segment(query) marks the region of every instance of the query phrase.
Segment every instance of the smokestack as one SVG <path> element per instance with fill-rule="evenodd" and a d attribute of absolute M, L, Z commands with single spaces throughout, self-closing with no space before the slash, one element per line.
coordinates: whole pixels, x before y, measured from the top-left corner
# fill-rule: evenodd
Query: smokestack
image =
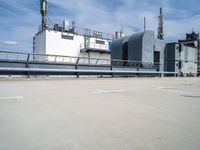
<path fill-rule="evenodd" d="M 124 33 L 122 25 L 121 27 L 120 34 L 120 38 L 124 37 L 125 36 Z"/>
<path fill-rule="evenodd" d="M 164 33 L 163 26 L 164 24 L 163 17 L 164 19 L 163 10 L 161 6 L 160 11 L 160 15 L 158 17 L 158 39 L 159 39 L 163 40 L 164 38 Z"/>
<path fill-rule="evenodd" d="M 146 17 L 144 17 L 144 33 L 146 30 Z"/>
<path fill-rule="evenodd" d="M 48 25 L 47 18 L 48 8 L 48 4 L 47 0 L 40 0 L 40 11 L 42 19 L 42 30 L 45 30 L 46 29 Z"/>

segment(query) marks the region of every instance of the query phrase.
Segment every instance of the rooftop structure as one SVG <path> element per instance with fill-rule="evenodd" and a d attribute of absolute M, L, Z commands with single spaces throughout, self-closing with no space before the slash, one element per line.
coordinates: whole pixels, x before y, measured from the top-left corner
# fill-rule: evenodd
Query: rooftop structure
<path fill-rule="evenodd" d="M 182 75 L 185 76 L 191 75 L 196 76 L 197 74 L 197 64 L 198 42 L 198 34 L 195 34 L 194 32 L 191 34 L 186 34 L 186 39 L 182 40 L 180 40 L 176 43 L 168 43 L 166 47 L 165 54 L 165 71 L 172 71 L 177 72 Z"/>
<path fill-rule="evenodd" d="M 92 51 L 96 53 L 95 59 L 97 57 L 98 59 L 99 54 L 105 53 L 110 55 L 110 52 L 112 41 L 114 37 L 112 34 L 105 33 L 93 30 L 86 28 L 81 28 L 77 27 L 73 21 L 71 22 L 67 20 L 64 20 L 62 24 L 52 24 L 48 16 L 48 4 L 47 0 L 40 0 L 40 10 L 42 21 L 40 27 L 39 25 L 39 30 L 36 34 L 33 39 L 33 53 L 46 54 L 62 55 L 78 57 L 81 53 L 85 53 L 89 51 Z"/>
<path fill-rule="evenodd" d="M 159 69 L 162 70 L 164 70 L 164 57 L 165 41 L 157 39 L 156 39 L 153 31 L 146 31 L 144 32 L 136 33 L 129 36 L 126 36 L 122 38 L 115 40 L 112 45 L 111 58 L 114 59 L 129 60 L 141 62 L 147 62 L 161 64 Z"/>
<path fill-rule="evenodd" d="M 198 61 L 197 65 L 197 69 L 200 74 L 200 41 L 199 34 L 198 34 L 194 32 L 190 33 L 187 33 L 186 36 L 186 40 L 184 41 L 197 41 L 198 44 L 197 49 L 198 53 L 197 51 L 197 61 Z"/>

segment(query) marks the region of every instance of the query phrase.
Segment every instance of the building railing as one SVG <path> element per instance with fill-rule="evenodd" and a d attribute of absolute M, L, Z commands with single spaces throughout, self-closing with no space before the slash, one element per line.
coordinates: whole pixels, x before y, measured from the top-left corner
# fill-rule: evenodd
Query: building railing
<path fill-rule="evenodd" d="M 97 38 L 101 39 L 112 40 L 114 39 L 114 35 L 112 34 L 101 32 L 93 30 L 86 28 L 81 28 L 72 26 L 68 26 L 65 28 L 64 29 L 63 25 L 56 24 L 58 25 L 56 27 L 55 24 L 53 28 L 52 26 L 47 27 L 47 30 L 59 31 L 73 34 L 80 35 L 84 36 Z M 42 32 L 42 27 L 40 24 L 39 28 L 39 32 Z"/>
<path fill-rule="evenodd" d="M 127 60 L 109 59 L 90 58 L 86 57 L 75 57 L 71 56 L 55 55 L 44 54 L 26 53 L 17 52 L 7 51 L 0 51 L 0 61 L 20 61 L 33 62 L 38 63 L 36 62 L 49 63 L 68 64 L 90 65 L 99 65 L 99 66 L 103 65 L 108 66 L 119 66 L 119 67 L 123 66 L 135 68 L 151 69 L 155 69 L 158 70 L 160 65 L 159 63 L 146 62 L 134 61 Z"/>

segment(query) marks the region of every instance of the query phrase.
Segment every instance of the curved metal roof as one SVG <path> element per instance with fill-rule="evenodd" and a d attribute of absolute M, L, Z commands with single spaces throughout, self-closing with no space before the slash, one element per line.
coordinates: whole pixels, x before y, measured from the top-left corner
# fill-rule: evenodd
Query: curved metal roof
<path fill-rule="evenodd" d="M 133 34 L 131 36 L 130 35 L 128 40 L 129 42 L 132 41 L 142 41 L 144 34 L 146 34 L 146 32 L 142 32 Z"/>

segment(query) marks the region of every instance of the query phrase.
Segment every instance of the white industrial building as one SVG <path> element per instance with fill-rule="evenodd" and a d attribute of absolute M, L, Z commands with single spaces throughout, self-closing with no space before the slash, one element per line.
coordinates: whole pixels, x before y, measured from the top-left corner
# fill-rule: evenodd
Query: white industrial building
<path fill-rule="evenodd" d="M 101 58 L 105 58 L 110 59 L 110 52 L 112 41 L 112 36 L 108 37 L 109 36 L 108 34 L 104 34 L 107 37 L 103 37 L 103 34 L 103 33 L 92 31 L 88 29 L 81 29 L 83 30 L 81 32 L 77 32 L 76 29 L 78 28 L 74 28 L 72 32 L 68 30 L 58 30 L 55 28 L 52 29 L 50 28 L 43 30 L 36 34 L 34 38 L 34 53 L 43 54 L 61 55 L 68 56 L 78 57 L 79 56 L 84 57 Z M 88 34 L 87 35 L 86 31 L 87 30 Z"/>
<path fill-rule="evenodd" d="M 110 59 L 110 53 L 113 36 L 112 34 L 104 33 L 98 31 L 94 31 L 86 28 L 78 28 L 76 27 L 74 22 L 70 22 L 65 20 L 62 25 L 57 24 L 51 25 L 48 24 L 47 10 L 48 6 L 47 4 L 47 0 L 41 0 L 41 6 L 42 24 L 40 27 L 39 32 L 34 36 L 33 41 L 33 53 L 40 54 L 63 55 L 65 56 L 78 57 L 99 58 Z M 52 57 L 48 57 L 44 58 L 44 56 L 42 59 L 46 59 L 48 61 L 52 61 Z M 33 59 L 40 59 L 42 58 L 37 56 Z"/>

